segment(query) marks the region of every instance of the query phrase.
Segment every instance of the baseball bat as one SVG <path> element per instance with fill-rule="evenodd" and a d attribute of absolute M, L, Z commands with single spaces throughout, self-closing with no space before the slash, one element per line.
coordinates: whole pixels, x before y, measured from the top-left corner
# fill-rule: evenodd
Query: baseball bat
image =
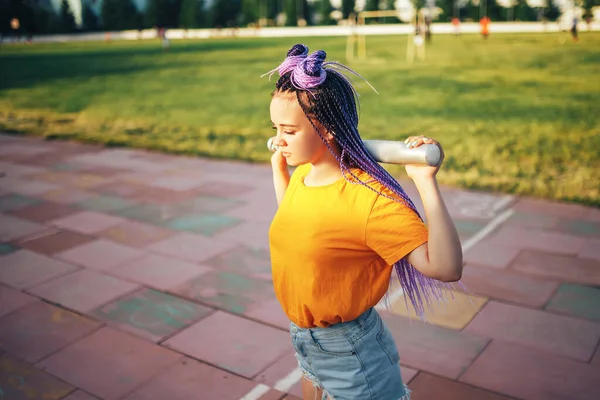
<path fill-rule="evenodd" d="M 441 160 L 441 152 L 439 146 L 432 144 L 424 144 L 415 148 L 408 147 L 408 145 L 401 141 L 375 140 L 364 140 L 363 142 L 366 148 L 376 161 L 382 163 L 407 165 L 408 164 L 438 166 Z M 273 144 L 274 139 L 272 136 L 267 142 L 267 146 L 272 152 L 277 151 L 278 147 Z"/>

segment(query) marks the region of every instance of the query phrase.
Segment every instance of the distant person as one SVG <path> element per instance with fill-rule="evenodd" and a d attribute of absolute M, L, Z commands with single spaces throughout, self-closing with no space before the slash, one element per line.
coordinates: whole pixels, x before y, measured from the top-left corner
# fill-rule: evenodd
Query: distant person
<path fill-rule="evenodd" d="M 482 37 L 485 39 L 487 39 L 489 35 L 489 26 L 491 21 L 489 17 L 487 16 L 483 16 L 480 21 L 481 31 Z"/>
<path fill-rule="evenodd" d="M 578 19 L 579 18 L 575 17 L 573 19 L 572 25 L 570 30 L 573 41 L 576 42 L 578 41 L 578 31 L 577 27 L 578 23 Z"/>
<path fill-rule="evenodd" d="M 21 30 L 20 29 L 20 22 L 18 18 L 12 18 L 10 22 L 10 25 L 13 32 L 13 36 L 16 41 L 18 42 L 20 39 Z"/>
<path fill-rule="evenodd" d="M 452 19 L 452 24 L 455 36 L 459 36 L 460 34 L 460 21 L 458 17 L 454 16 Z"/>
<path fill-rule="evenodd" d="M 427 43 L 430 43 L 431 41 L 431 28 L 432 20 L 430 16 L 426 16 L 425 19 L 425 39 Z"/>
<path fill-rule="evenodd" d="M 162 43 L 162 47 L 164 51 L 168 51 L 170 47 L 170 43 L 167 37 L 167 29 L 164 27 L 158 27 L 157 30 L 157 36 L 161 42 Z"/>
<path fill-rule="evenodd" d="M 588 32 L 589 31 L 591 31 L 591 27 L 592 17 L 590 13 L 588 11 L 588 14 L 586 14 L 585 20 Z"/>

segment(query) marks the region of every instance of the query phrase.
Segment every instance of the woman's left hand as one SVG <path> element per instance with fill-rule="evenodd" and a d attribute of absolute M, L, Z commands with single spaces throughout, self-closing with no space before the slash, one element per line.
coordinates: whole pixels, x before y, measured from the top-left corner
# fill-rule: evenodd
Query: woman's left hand
<path fill-rule="evenodd" d="M 444 158 L 444 152 L 442 146 L 435 140 L 421 135 L 419 136 L 411 136 L 406 139 L 405 142 L 410 148 L 415 148 L 425 144 L 432 144 L 437 145 L 440 149 L 440 161 L 437 166 L 419 165 L 410 164 L 405 166 L 406 171 L 408 175 L 413 181 L 417 180 L 434 178 L 439 170 Z"/>

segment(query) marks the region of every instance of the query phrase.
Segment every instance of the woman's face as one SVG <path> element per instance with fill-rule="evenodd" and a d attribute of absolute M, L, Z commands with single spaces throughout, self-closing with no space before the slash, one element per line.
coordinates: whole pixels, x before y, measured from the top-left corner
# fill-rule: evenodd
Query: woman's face
<path fill-rule="evenodd" d="M 327 147 L 309 120 L 304 113 L 298 101 L 295 93 L 287 94 L 276 93 L 272 99 L 270 106 L 270 114 L 274 129 L 276 129 L 276 138 L 273 144 L 280 146 L 280 150 L 290 166 L 295 166 L 308 163 L 315 164 L 319 162 L 325 153 L 329 151 Z M 321 129 L 321 132 L 327 140 L 330 136 Z M 315 124 L 319 127 L 321 124 Z"/>

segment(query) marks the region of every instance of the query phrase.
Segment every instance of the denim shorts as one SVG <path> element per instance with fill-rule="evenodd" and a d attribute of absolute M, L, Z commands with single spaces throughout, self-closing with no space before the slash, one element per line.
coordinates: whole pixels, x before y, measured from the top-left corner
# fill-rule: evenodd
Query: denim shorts
<path fill-rule="evenodd" d="M 324 390 L 322 399 L 351 400 L 409 400 L 410 392 L 402 380 L 399 363 L 399 354 L 392 335 L 375 309 L 371 308 L 352 321 L 336 324 L 326 328 L 317 328 L 305 329 L 291 323 L 290 330 L 293 345 L 302 373 L 315 386 Z"/>

